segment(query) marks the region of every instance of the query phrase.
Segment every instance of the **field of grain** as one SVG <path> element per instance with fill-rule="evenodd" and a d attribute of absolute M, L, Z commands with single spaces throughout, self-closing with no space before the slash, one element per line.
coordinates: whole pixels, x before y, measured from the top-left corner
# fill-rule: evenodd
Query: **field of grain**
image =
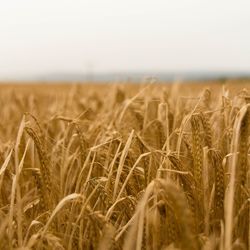
<path fill-rule="evenodd" d="M 250 117 L 250 81 L 229 81 L 177 84 L 158 84 L 154 83 L 132 84 L 70 84 L 33 84 L 2 84 L 0 88 L 0 249 L 51 249 L 59 250 L 66 249 L 97 250 L 120 249 L 130 250 L 151 249 L 186 249 L 225 250 L 238 249 L 247 250 L 250 246 L 250 231 L 249 226 L 250 208 L 250 178 L 249 153 Z"/>

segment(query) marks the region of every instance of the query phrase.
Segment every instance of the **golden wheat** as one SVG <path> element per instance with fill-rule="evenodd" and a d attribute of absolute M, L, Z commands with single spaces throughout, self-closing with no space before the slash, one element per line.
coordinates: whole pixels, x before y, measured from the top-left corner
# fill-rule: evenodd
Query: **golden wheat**
<path fill-rule="evenodd" d="M 105 250 L 112 249 L 145 250 L 170 249 L 206 249 L 213 250 L 249 249 L 250 245 L 250 174 L 249 159 L 250 106 L 247 92 L 248 82 L 234 85 L 229 82 L 227 86 L 211 83 L 198 85 L 188 84 L 168 84 L 80 85 L 52 85 L 48 87 L 36 85 L 0 86 L 1 117 L 0 124 L 0 249 L 58 249 Z"/>

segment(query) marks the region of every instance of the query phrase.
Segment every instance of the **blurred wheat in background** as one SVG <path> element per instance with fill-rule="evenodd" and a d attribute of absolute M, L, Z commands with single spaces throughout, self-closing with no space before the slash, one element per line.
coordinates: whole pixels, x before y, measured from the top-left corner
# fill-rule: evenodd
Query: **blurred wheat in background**
<path fill-rule="evenodd" d="M 249 159 L 250 107 L 247 89 L 249 82 L 239 82 L 238 85 L 209 84 L 210 89 L 203 85 L 182 85 L 146 84 L 130 85 L 40 85 L 24 86 L 2 85 L 0 95 L 1 108 L 0 135 L 0 249 L 100 249 L 137 249 L 249 249 L 250 244 L 249 221 L 250 182 Z"/>

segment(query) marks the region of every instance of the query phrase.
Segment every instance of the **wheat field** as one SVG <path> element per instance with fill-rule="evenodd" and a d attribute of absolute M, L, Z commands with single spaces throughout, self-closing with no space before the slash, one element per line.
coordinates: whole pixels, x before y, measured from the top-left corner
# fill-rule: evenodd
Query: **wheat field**
<path fill-rule="evenodd" d="M 150 83 L 136 84 L 59 84 L 49 85 L 7 84 L 0 87 L 0 249 L 51 249 L 55 250 L 92 249 L 104 250 L 113 249 L 137 250 L 144 249 L 164 249 L 247 250 L 250 246 L 250 231 L 249 226 L 250 208 L 250 178 L 249 153 L 250 117 L 250 80 L 233 80 L 219 82 L 162 84 Z"/>

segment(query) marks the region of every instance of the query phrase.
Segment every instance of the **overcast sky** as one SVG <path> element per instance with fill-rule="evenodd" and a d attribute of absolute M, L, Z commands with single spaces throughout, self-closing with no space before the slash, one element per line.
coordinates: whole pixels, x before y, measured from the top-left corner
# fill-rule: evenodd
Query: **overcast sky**
<path fill-rule="evenodd" d="M 244 0 L 121 0 L 67 0 L 0 0 L 0 78 L 36 75 L 51 73 L 83 72 L 90 69 L 96 72 L 153 71 L 228 71 L 250 71 L 250 0 Z"/>

